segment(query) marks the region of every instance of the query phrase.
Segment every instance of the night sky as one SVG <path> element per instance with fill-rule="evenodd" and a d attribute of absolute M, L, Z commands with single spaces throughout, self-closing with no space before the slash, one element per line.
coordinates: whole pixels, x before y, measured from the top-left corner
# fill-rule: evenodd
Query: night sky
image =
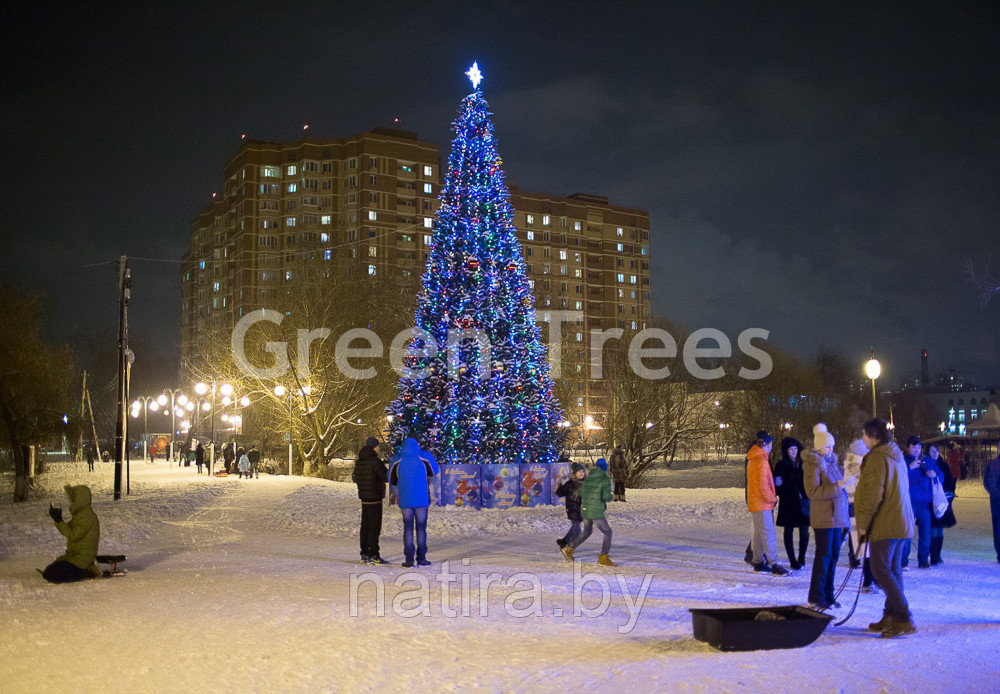
<path fill-rule="evenodd" d="M 807 356 L 828 347 L 861 364 L 874 343 L 891 385 L 919 368 L 919 349 L 930 350 L 932 373 L 951 367 L 985 385 L 1000 385 L 1000 296 L 984 308 L 962 272 L 965 260 L 988 263 L 1000 221 L 1000 10 L 995 3 L 788 4 L 770 8 L 708 3 L 424 3 L 216 3 L 191 5 L 5 3 L 0 11 L 3 250 L 0 267 L 4 281 L 42 289 L 51 304 L 53 336 L 74 340 L 106 329 L 111 342 L 117 315 L 113 266 L 88 266 L 126 255 L 169 262 L 133 261 L 132 333 L 155 343 L 164 356 L 176 359 L 179 337 L 179 265 L 192 219 L 221 187 L 224 161 L 238 149 L 242 132 L 255 139 L 297 140 L 305 123 L 314 137 L 343 137 L 400 119 L 399 125 L 448 151 L 450 123 L 470 85 L 463 72 L 477 59 L 509 180 L 526 189 L 561 195 L 590 191 L 650 212 L 654 312 L 690 327 L 719 327 L 734 337 L 745 326 L 771 329 L 770 344 Z"/>

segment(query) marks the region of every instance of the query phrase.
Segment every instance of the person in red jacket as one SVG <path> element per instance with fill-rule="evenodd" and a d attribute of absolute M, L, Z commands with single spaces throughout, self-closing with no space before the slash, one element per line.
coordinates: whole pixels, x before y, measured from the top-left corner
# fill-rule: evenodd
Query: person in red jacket
<path fill-rule="evenodd" d="M 776 562 L 777 554 L 777 545 L 773 514 L 777 499 L 773 477 L 769 461 L 769 455 L 773 445 L 773 439 L 765 432 L 759 432 L 758 437 L 747 453 L 746 475 L 747 485 L 746 491 L 747 507 L 752 519 L 753 531 L 751 543 L 752 547 L 752 560 L 754 571 L 766 571 L 779 576 L 787 576 L 789 571 Z"/>

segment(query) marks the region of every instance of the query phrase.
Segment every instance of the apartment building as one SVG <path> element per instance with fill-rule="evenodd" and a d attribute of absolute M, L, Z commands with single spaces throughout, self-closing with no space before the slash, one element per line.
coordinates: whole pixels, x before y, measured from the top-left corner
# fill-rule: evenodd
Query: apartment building
<path fill-rule="evenodd" d="M 287 143 L 246 140 L 226 164 L 224 187 L 190 225 L 190 245 L 182 264 L 181 373 L 210 343 L 228 335 L 239 318 L 252 310 L 274 307 L 302 256 L 330 265 L 331 271 L 356 277 L 392 271 L 418 285 L 426 259 L 442 176 L 439 146 L 418 140 L 416 133 L 390 128 L 377 129 L 342 139 L 308 139 Z M 575 312 L 562 326 L 564 375 L 574 382 L 575 398 L 563 403 L 570 415 L 602 411 L 600 384 L 589 380 L 589 330 L 618 327 L 641 330 L 651 315 L 649 221 L 646 211 L 614 206 L 602 195 L 578 194 L 561 197 L 522 191 L 511 185 L 511 200 L 540 324 L 555 311 Z"/>

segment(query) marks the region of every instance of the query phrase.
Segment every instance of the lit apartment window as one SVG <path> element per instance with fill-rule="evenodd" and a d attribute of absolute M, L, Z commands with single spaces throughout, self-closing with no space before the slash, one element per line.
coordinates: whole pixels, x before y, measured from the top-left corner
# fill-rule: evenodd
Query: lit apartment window
<path fill-rule="evenodd" d="M 576 335 L 576 341 L 578 342 L 582 342 L 583 340 L 583 334 L 579 332 L 577 332 Z"/>
<path fill-rule="evenodd" d="M 220 289 L 220 283 L 218 282 L 214 282 L 213 285 L 213 290 L 214 292 L 218 292 Z"/>
<path fill-rule="evenodd" d="M 288 193 L 292 193 L 297 192 L 297 184 L 295 183 L 288 183 L 286 186 L 286 190 Z"/>
<path fill-rule="evenodd" d="M 413 239 L 411 235 L 407 234 L 401 234 L 401 240 L 404 242 L 412 242 Z"/>
<path fill-rule="evenodd" d="M 433 191 L 433 187 L 431 183 L 426 183 L 423 185 L 423 189 L 424 193 L 431 194 Z"/>
<path fill-rule="evenodd" d="M 377 221 L 377 212 L 373 210 L 369 210 L 368 213 L 368 217 L 369 221 Z"/>
<path fill-rule="evenodd" d="M 534 240 L 534 232 L 530 230 L 526 232 L 526 236 L 527 240 L 532 241 Z"/>
<path fill-rule="evenodd" d="M 647 255 L 648 253 L 648 247 L 644 245 L 641 248 L 641 254 L 643 255 Z"/>
<path fill-rule="evenodd" d="M 423 168 L 423 172 L 425 176 L 429 176 L 428 177 L 433 175 L 433 170 L 432 166 L 426 165 Z"/>
<path fill-rule="evenodd" d="M 290 270 L 285 272 L 285 280 L 287 281 L 292 279 L 292 270 L 291 272 Z"/>
<path fill-rule="evenodd" d="M 332 219 L 331 215 L 322 215 L 320 218 L 320 223 L 323 225 L 330 225 Z"/>
<path fill-rule="evenodd" d="M 369 246 L 369 257 L 377 257 L 377 246 Z"/>
<path fill-rule="evenodd" d="M 563 250 L 559 250 L 559 256 L 560 260 L 566 260 L 567 258 L 567 251 Z"/>
<path fill-rule="evenodd" d="M 576 301 L 575 302 L 575 309 L 578 310 L 582 310 L 583 306 L 583 302 L 578 300 Z"/>
<path fill-rule="evenodd" d="M 323 256 L 324 260 L 328 261 L 331 259 L 332 255 L 332 251 L 330 250 L 325 250 L 323 254 Z"/>
<path fill-rule="evenodd" d="M 528 282 L 528 284 L 529 288 L 533 290 L 535 286 L 535 283 L 533 279 L 529 279 Z"/>
<path fill-rule="evenodd" d="M 533 225 L 534 223 L 534 215 L 528 214 L 526 216 L 526 224 L 529 225 Z"/>
<path fill-rule="evenodd" d="M 329 242 L 330 237 L 328 233 L 324 232 L 320 234 L 320 238 L 321 242 L 325 243 Z"/>
<path fill-rule="evenodd" d="M 427 234 L 423 235 L 423 241 L 425 245 L 425 246 L 429 246 L 431 243 L 431 235 Z"/>
<path fill-rule="evenodd" d="M 280 168 L 273 166 L 263 166 L 262 169 L 262 177 L 280 177 Z"/>
<path fill-rule="evenodd" d="M 636 284 L 637 280 L 637 276 L 635 275 L 631 275 L 630 278 L 630 283 L 632 284 Z"/>
<path fill-rule="evenodd" d="M 293 165 L 290 165 L 286 167 L 286 175 L 289 176 L 293 176 L 297 174 L 297 166 Z"/>
<path fill-rule="evenodd" d="M 373 276 L 377 275 L 377 269 L 375 265 L 371 264 L 368 267 L 368 275 Z"/>
<path fill-rule="evenodd" d="M 402 172 L 408 173 L 412 173 L 413 172 L 413 168 L 409 165 L 405 164 L 400 164 L 400 168 Z"/>
<path fill-rule="evenodd" d="M 622 237 L 623 235 L 623 228 L 621 227 L 617 227 L 616 234 L 617 232 L 617 236 Z"/>
<path fill-rule="evenodd" d="M 542 225 L 545 226 L 549 226 L 550 224 L 550 215 L 543 215 L 542 218 Z"/>
<path fill-rule="evenodd" d="M 428 217 L 424 217 L 424 227 L 427 228 L 432 228 L 433 222 L 432 218 Z"/>
<path fill-rule="evenodd" d="M 286 218 L 286 226 L 289 227 L 295 227 L 296 225 L 296 218 L 294 217 L 290 217 Z"/>
<path fill-rule="evenodd" d="M 206 266 L 206 261 L 202 260 L 199 264 L 199 269 L 204 270 Z"/>
<path fill-rule="evenodd" d="M 574 221 L 574 230 L 576 231 L 580 231 L 582 227 L 580 221 Z"/>
<path fill-rule="evenodd" d="M 618 252 L 623 252 L 624 248 L 624 246 L 622 243 L 618 243 L 616 248 Z"/>
<path fill-rule="evenodd" d="M 637 330 L 637 323 L 636 321 L 632 321 L 631 324 L 631 329 L 633 330 Z"/>
<path fill-rule="evenodd" d="M 560 275 L 565 276 L 567 275 L 567 266 L 565 265 L 560 265 Z"/>
<path fill-rule="evenodd" d="M 618 273 L 617 276 L 617 281 L 622 283 L 625 281 L 625 277 L 623 273 Z"/>

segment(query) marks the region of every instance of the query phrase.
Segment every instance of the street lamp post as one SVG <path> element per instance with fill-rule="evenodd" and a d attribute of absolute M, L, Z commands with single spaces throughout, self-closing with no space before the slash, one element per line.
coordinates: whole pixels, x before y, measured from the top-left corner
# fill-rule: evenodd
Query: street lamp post
<path fill-rule="evenodd" d="M 203 382 L 198 382 L 195 386 L 196 393 L 200 396 L 205 396 L 210 391 L 210 442 L 210 470 L 214 462 L 215 438 L 215 430 L 216 394 L 218 390 L 226 399 L 233 395 L 233 385 L 226 383 L 219 384 L 214 378 L 209 383 Z"/>
<path fill-rule="evenodd" d="M 148 407 L 151 400 L 153 400 L 152 396 L 137 396 L 132 405 L 132 417 L 137 420 L 141 406 L 144 421 L 143 434 L 143 448 L 144 462 L 148 462 L 148 458 L 147 454 L 148 448 Z"/>
<path fill-rule="evenodd" d="M 872 348 L 872 357 L 865 365 L 865 372 L 867 376 L 871 381 L 872 387 L 872 414 L 873 418 L 877 416 L 876 407 L 876 386 L 875 381 L 880 376 L 881 370 L 881 366 L 878 360 L 874 356 L 874 348 Z"/>

